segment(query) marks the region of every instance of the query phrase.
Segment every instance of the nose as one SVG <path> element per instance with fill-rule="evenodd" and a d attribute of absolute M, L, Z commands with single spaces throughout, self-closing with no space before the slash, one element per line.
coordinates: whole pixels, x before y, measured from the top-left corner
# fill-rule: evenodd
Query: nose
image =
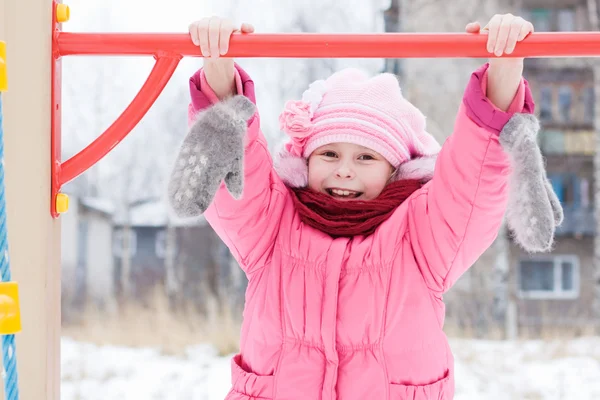
<path fill-rule="evenodd" d="M 352 167 L 346 162 L 341 162 L 335 172 L 336 177 L 340 179 L 350 179 L 354 178 L 355 174 Z"/>

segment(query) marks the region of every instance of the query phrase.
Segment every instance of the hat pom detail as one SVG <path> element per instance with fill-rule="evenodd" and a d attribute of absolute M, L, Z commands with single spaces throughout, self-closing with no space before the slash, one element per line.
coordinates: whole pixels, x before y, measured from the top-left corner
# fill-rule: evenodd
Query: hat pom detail
<path fill-rule="evenodd" d="M 313 130 L 312 118 L 310 109 L 311 107 L 310 103 L 302 101 L 287 101 L 283 111 L 279 117 L 279 128 L 288 135 L 292 139 L 288 146 L 288 151 L 296 156 L 300 156 L 306 142 Z"/>
<path fill-rule="evenodd" d="M 323 80 L 317 80 L 310 84 L 308 89 L 303 92 L 302 101 L 310 104 L 310 115 L 312 119 L 316 110 L 321 103 L 324 95 L 327 91 L 327 83 Z"/>
<path fill-rule="evenodd" d="M 307 90 L 303 93 L 302 100 L 294 100 L 286 102 L 284 109 L 279 117 L 279 124 L 280 130 L 284 132 L 290 137 L 291 141 L 286 147 L 289 152 L 296 156 L 302 156 L 302 152 L 308 139 L 313 132 L 314 125 L 312 120 L 316 110 L 321 103 L 327 88 L 325 81 L 319 80 L 312 83 Z"/>

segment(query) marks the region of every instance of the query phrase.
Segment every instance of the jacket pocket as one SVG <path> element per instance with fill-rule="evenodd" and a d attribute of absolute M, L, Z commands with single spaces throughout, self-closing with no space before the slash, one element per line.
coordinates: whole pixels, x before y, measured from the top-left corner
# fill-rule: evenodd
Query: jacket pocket
<path fill-rule="evenodd" d="M 432 383 L 424 385 L 409 385 L 390 383 L 390 400 L 450 400 L 450 380 L 449 371 L 446 371 L 446 373 L 442 379 Z"/>
<path fill-rule="evenodd" d="M 242 369 L 241 355 L 239 354 L 234 356 L 231 362 L 232 374 L 232 382 L 233 386 L 226 398 L 226 400 L 273 400 L 274 375 L 265 376 L 261 376 L 249 371 Z"/>

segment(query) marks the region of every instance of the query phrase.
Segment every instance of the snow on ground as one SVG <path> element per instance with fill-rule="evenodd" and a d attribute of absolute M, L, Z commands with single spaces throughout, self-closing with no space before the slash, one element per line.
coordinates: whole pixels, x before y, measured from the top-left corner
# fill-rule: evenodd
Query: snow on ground
<path fill-rule="evenodd" d="M 585 400 L 600 399 L 600 338 L 587 338 L 568 341 L 551 341 L 500 342 L 467 340 L 451 340 L 456 366 L 456 400 Z M 209 345 L 190 347 L 185 357 L 166 356 L 154 349 L 137 349 L 109 346 L 98 346 L 74 341 L 68 338 L 62 338 L 62 390 L 61 400 L 103 400 L 108 399 L 131 400 L 223 400 L 230 387 L 229 357 L 219 357 Z"/>
<path fill-rule="evenodd" d="M 157 349 L 140 349 L 110 346 L 98 346 L 74 341 L 67 338 L 62 338 L 62 369 L 61 400 L 104 400 L 108 399 L 133 400 L 223 400 L 229 389 L 230 384 L 229 367 L 229 358 L 216 356 L 214 349 L 209 346 L 190 347 L 185 358 L 162 355 Z"/>

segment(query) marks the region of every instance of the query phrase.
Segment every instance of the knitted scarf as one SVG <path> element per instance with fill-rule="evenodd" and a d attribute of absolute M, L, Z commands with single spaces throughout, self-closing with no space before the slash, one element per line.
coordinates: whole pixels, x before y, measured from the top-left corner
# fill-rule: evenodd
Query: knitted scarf
<path fill-rule="evenodd" d="M 307 188 L 290 188 L 295 205 L 303 222 L 333 237 L 350 237 L 360 235 L 368 236 L 374 232 L 378 226 L 388 218 L 400 204 L 404 202 L 413 192 L 421 188 L 422 182 L 415 180 L 402 180 L 388 184 L 378 197 L 372 200 L 341 201 L 327 194 L 317 192 Z"/>

